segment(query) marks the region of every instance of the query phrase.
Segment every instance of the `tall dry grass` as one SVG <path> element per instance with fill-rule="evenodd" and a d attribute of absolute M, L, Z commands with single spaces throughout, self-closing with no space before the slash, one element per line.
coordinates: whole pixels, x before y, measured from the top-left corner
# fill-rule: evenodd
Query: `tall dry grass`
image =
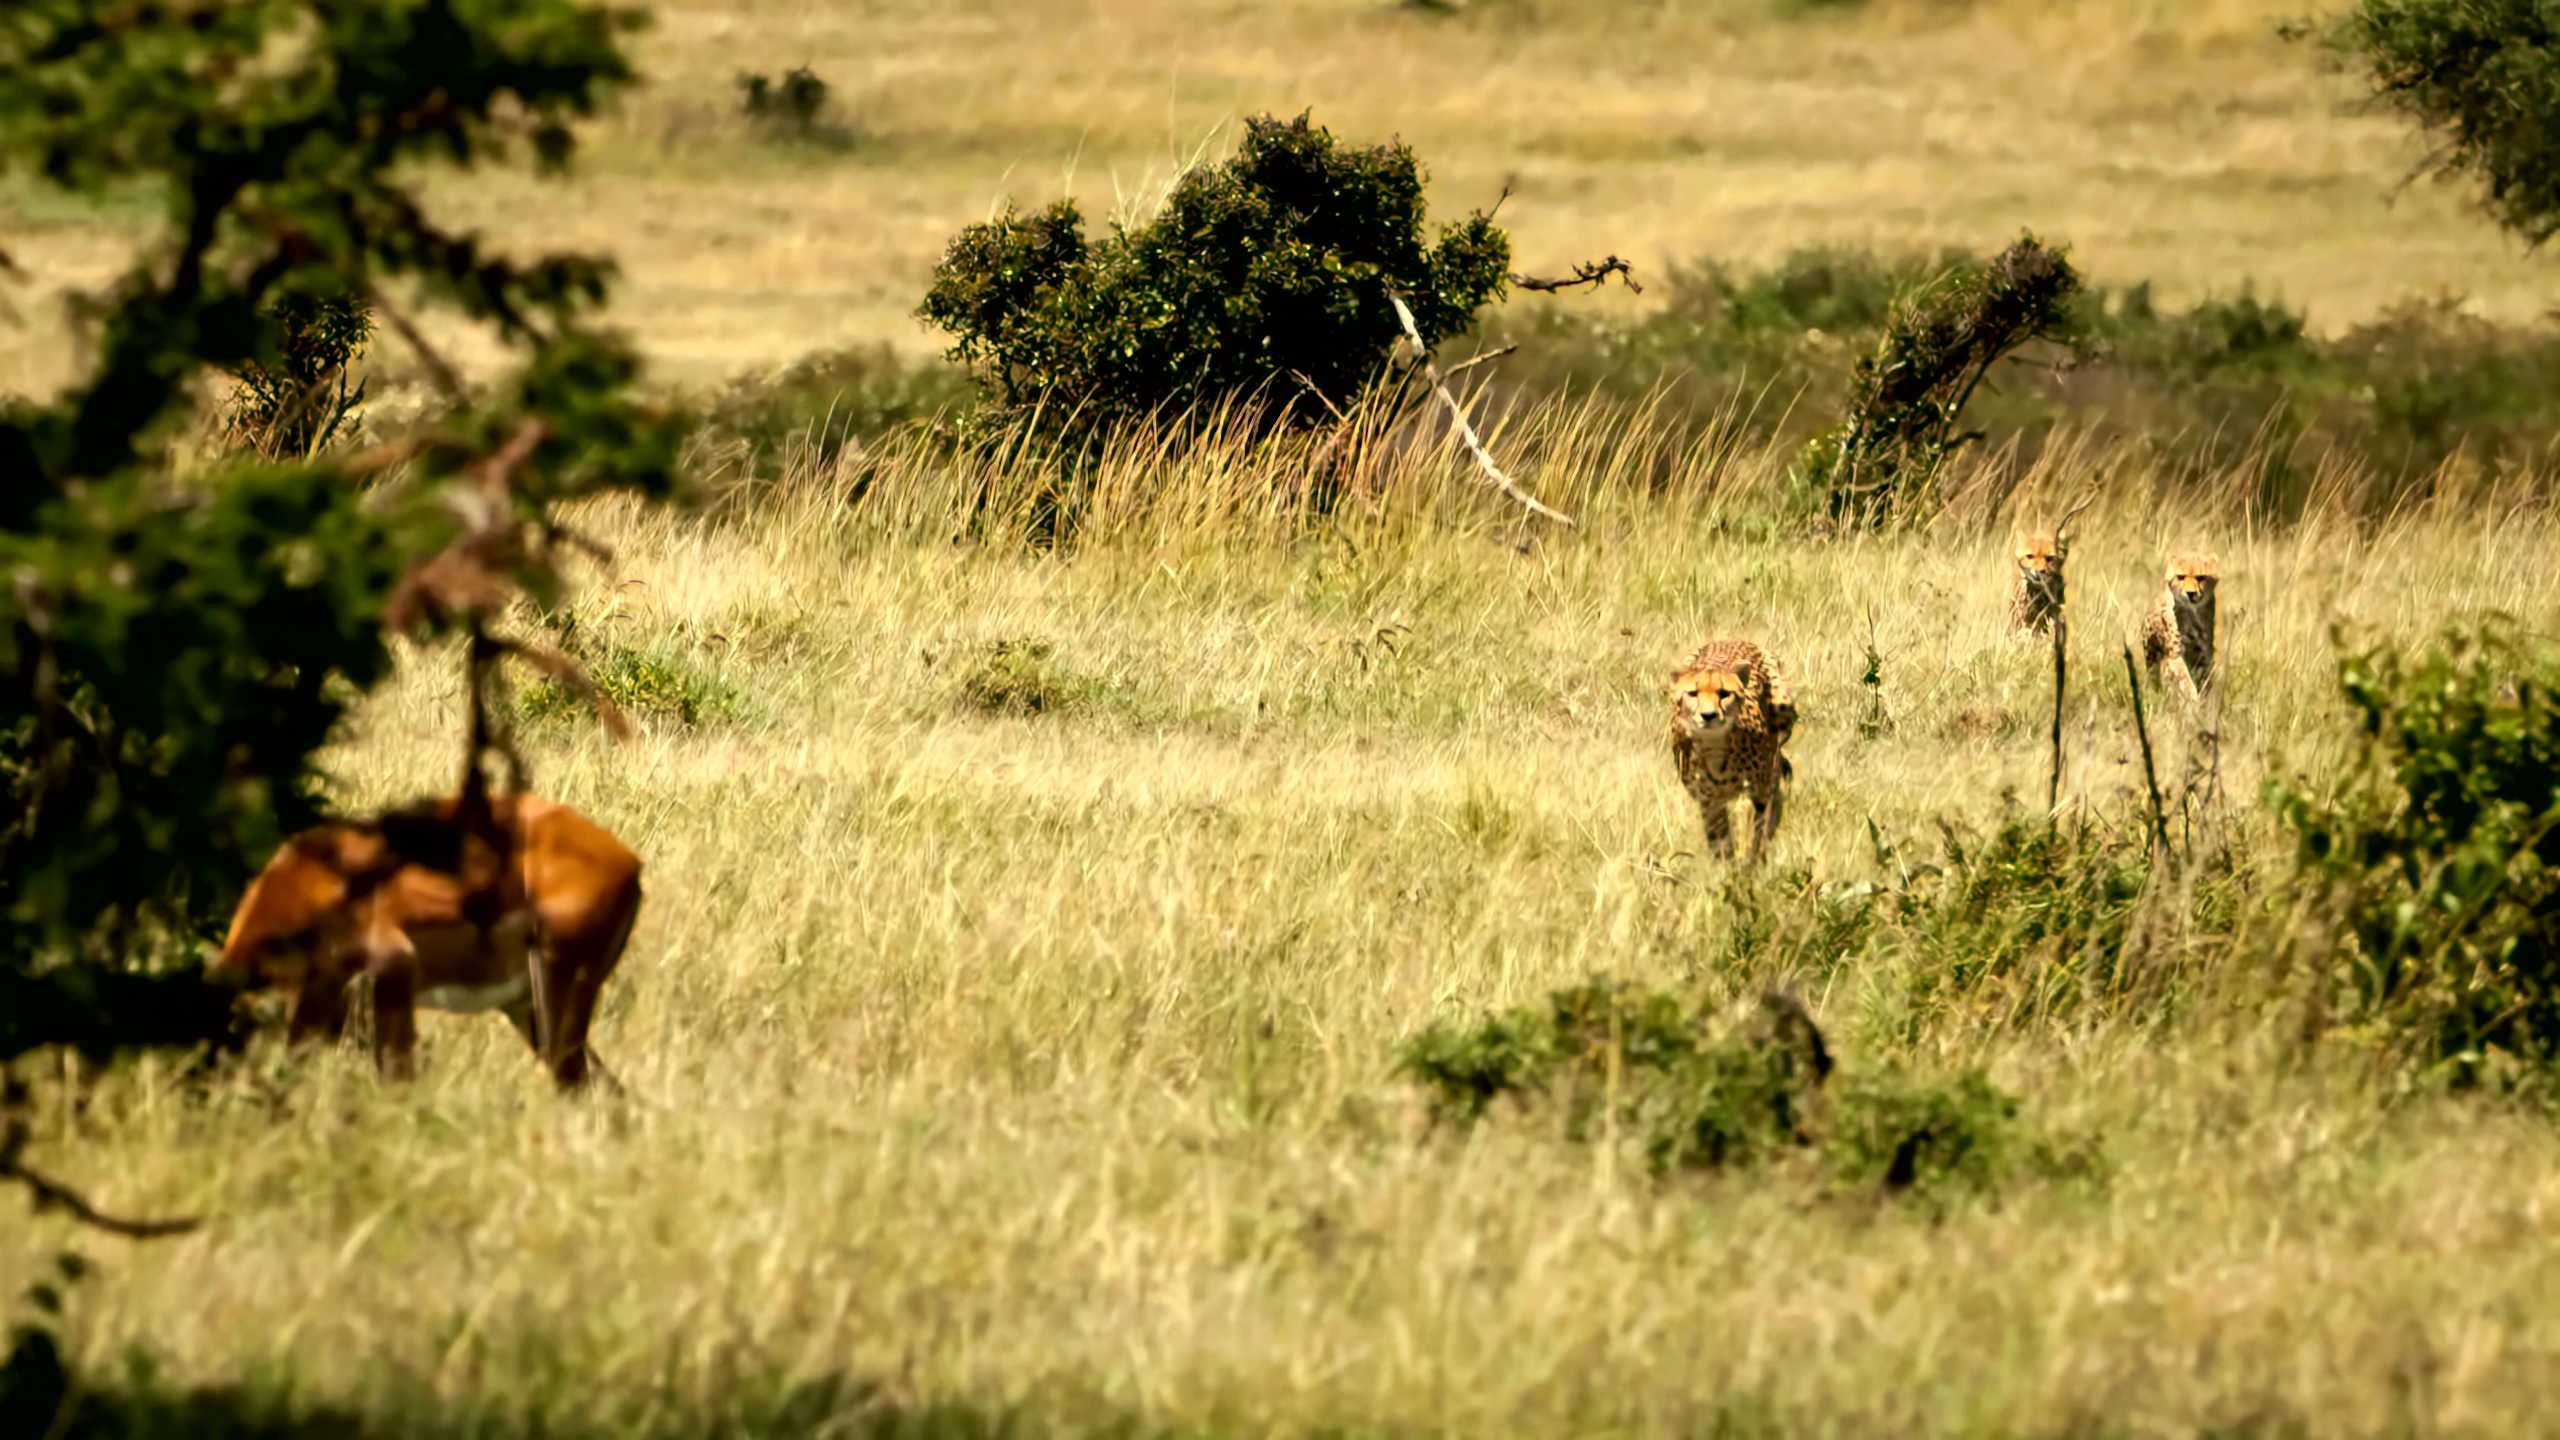
<path fill-rule="evenodd" d="M 2106 479 L 2075 550 L 2065 809 L 2113 824 L 2142 785 L 2117 658 L 2174 543 L 2221 550 L 2228 812 L 2252 913 L 2284 911 L 2280 840 L 2250 797 L 2260 776 L 2333 770 L 2349 752 L 2333 696 L 2329 625 L 2407 639 L 2489 607 L 2554 621 L 2551 514 L 2447 493 L 2376 511 L 2344 465 L 2316 504 L 2275 524 L 2242 477 L 2188 476 L 2126 456 L 2057 450 L 1999 506 L 1991 468 L 1965 479 L 1966 509 L 1919 533 L 1813 544 L 1773 521 L 1776 461 L 1561 405 L 1516 413 L 1493 444 L 1577 528 L 1524 529 L 1446 450 L 1378 435 L 1356 452 L 1361 502 L 1309 519 L 1301 449 L 1215 428 L 1178 447 L 1128 436 L 1100 463 L 1075 544 L 1030 551 L 1010 535 L 1058 478 L 1030 461 L 953 463 L 918 439 L 839 458 L 697 520 L 603 504 L 584 518 L 617 552 L 558 624 L 592 657 L 630 652 L 736 699 L 687 723 L 651 713 L 629 746 L 551 721 L 527 728 L 540 786 L 621 832 L 647 857 L 649 905 L 597 1032 L 633 1103 L 562 1106 L 497 1021 L 429 1019 L 422 1080 L 385 1089 L 354 1056 L 257 1055 L 204 1087 L 149 1064 L 45 1091 L 43 1147 L 104 1203 L 215 1215 L 200 1236 L 112 1249 L 45 1218 L 0 1253 L 0 1289 L 22 1286 L 63 1243 L 103 1262 L 72 1306 L 76 1359 L 97 1376 L 145 1346 L 162 1387 L 234 1386 L 221 1412 L 319 1428 L 334 1409 L 384 1433 L 653 1435 L 867 1433 L 2468 1433 L 2532 1429 L 2560 1364 L 2542 1227 L 2560 1155 L 2543 1116 L 2409 1088 L 2342 1047 L 2307 1047 L 2261 960 L 2231 951 L 2169 1017 L 2119 1005 L 2048 1017 L 1995 984 L 1918 1014 L 1910 997 L 1942 982 L 1900 951 L 1807 949 L 1826 903 L 1933 853 L 1937 822 L 1985 826 L 2044 786 L 2047 657 L 2005 635 L 2005 519 Z M 2096 1171 L 1945 1208 L 1826 1193 L 1788 1170 L 1657 1182 L 1533 1123 L 1434 1136 L 1391 1067 L 1397 1045 L 1432 1021 L 1531 999 L 1600 971 L 1718 1003 L 1782 977 L 1804 989 L 1848 1065 L 1986 1066 L 2038 1125 L 2095 1151 Z M 1805 717 L 1789 819 L 1766 874 L 1736 882 L 1705 862 L 1664 748 L 1657 683 L 1676 655 L 1712 634 L 1753 636 L 1788 662 Z M 450 777 L 460 689 L 452 656 L 418 655 L 332 757 L 348 806 L 430 791 Z M 996 714 L 982 678 L 1000 654 L 1050 704 Z M 2154 712 L 2173 776 L 2192 724 Z"/>

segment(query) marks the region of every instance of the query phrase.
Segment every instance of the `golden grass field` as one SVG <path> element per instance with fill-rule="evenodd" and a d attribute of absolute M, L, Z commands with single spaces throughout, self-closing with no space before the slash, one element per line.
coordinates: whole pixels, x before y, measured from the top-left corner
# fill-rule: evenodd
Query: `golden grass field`
<path fill-rule="evenodd" d="M 40 1217 L 0 1252 L 0 1290 L 19 1291 L 68 1243 L 97 1261 L 67 1325 L 83 1373 L 112 1378 L 138 1349 L 164 1386 L 234 1388 L 243 1413 L 295 1435 L 2502 1434 L 2542 1429 L 2560 1368 L 2560 1142 L 2543 1111 L 2411 1085 L 2348 1046 L 2307 1046 L 2281 970 L 2160 942 L 2183 1007 L 2043 1013 L 2031 973 L 1915 1015 L 1908 961 L 1850 953 L 1816 972 L 1716 962 L 1747 907 L 1801 930 L 1821 895 L 1876 876 L 1875 835 L 1928 853 L 1940 819 L 1978 828 L 2043 800 L 2049 661 L 2005 635 L 2006 517 L 1973 507 L 1918 535 L 1817 545 L 1770 530 L 1777 458 L 1705 448 L 1667 459 L 1654 432 L 1560 402 L 1515 418 L 1496 442 L 1578 529 L 1524 533 L 1444 452 L 1374 456 L 1385 503 L 1318 527 L 1237 503 L 1291 478 L 1287 454 L 1218 446 L 1120 457 L 1083 546 L 1055 555 L 952 540 L 979 481 L 891 445 L 710 519 L 598 505 L 584 518 L 615 551 L 571 607 L 586 653 L 652 655 L 704 686 L 695 723 L 658 713 L 624 746 L 569 718 L 527 724 L 538 784 L 626 837 L 646 859 L 647 908 L 595 1032 L 630 1101 L 563 1104 L 496 1018 L 428 1017 L 420 1080 L 385 1088 L 355 1052 L 296 1058 L 268 1045 L 199 1093 L 155 1061 L 41 1092 L 39 1155 L 109 1209 L 213 1216 L 200 1234 L 131 1246 Z M 1432 164 L 1445 208 L 1518 186 L 1503 215 L 1531 269 L 1590 255 L 1770 257 L 1813 241 L 1991 247 L 2023 224 L 2068 241 L 2092 276 L 2191 296 L 2251 278 L 2335 323 L 2440 284 L 2505 317 L 2538 313 L 2546 274 L 2440 190 L 2382 202 L 2417 143 L 2389 123 L 2340 117 L 2344 84 L 2269 37 L 2275 4 L 1904 4 L 1797 22 L 1745 4 L 1578 7 L 1444 23 L 1374 5 L 672 3 L 643 49 L 651 84 L 602 125 L 583 178 L 561 190 L 499 175 L 440 186 L 449 208 L 528 241 L 611 247 L 629 272 L 618 313 L 680 384 L 859 339 L 930 345 L 907 318 L 942 239 L 1002 196 L 1136 194 L 1235 115 L 1310 105 L 1342 134 L 1401 131 Z M 1984 1065 L 2037 1124 L 2096 1148 L 2104 1173 L 1939 1205 L 1833 1193 L 1790 1166 L 1659 1180 L 1536 1120 L 1434 1135 L 1393 1059 L 1426 1024 L 1534 999 L 1599 972 L 1722 1002 L 1793 982 L 1850 1069 Z M 2194 477 L 2055 445 L 2023 491 L 2034 509 L 2115 465 L 2074 549 L 2065 812 L 2120 824 L 2141 785 L 2120 661 L 2172 545 L 2220 552 L 2228 818 L 2260 919 L 2293 907 L 2262 780 L 2335 776 L 2350 756 L 2329 630 L 2414 641 L 2490 609 L 2560 624 L 2549 501 L 2447 500 L 2372 520 L 2331 505 L 2279 526 Z M 1786 661 L 1804 714 L 1788 821 L 1766 874 L 1734 883 L 1706 861 L 1666 752 L 1660 682 L 1675 659 L 1711 635 L 1751 636 Z M 454 771 L 459 664 L 416 654 L 330 758 L 350 809 L 443 788 Z M 776 157 L 730 127 L 731 72 L 807 62 L 843 88 L 865 140 L 846 157 Z M 972 662 L 999 640 L 1045 643 L 1073 702 L 1036 715 L 989 715 L 962 692 Z M 49 280 L 97 281 L 113 266 L 114 222 L 60 213 L 0 225 L 19 263 Z M 20 294 L 0 389 L 47 383 L 60 335 Z M 2164 774 L 2184 765 L 2193 719 L 2155 712 Z M 1857 725 L 1871 645 L 1890 724 Z"/>
<path fill-rule="evenodd" d="M 153 1065 L 119 1073 L 47 1127 L 101 1203 L 217 1216 L 203 1234 L 139 1247 L 86 1242 L 105 1264 L 74 1310 L 93 1364 L 146 1344 L 167 1383 L 240 1383 L 305 1420 L 344 1407 L 393 1433 L 524 1434 L 2494 1433 L 2533 1428 L 2560 1365 L 2545 1211 L 2560 1200 L 2560 1143 L 2536 1111 L 2404 1089 L 2345 1050 L 2304 1049 L 2267 971 L 2194 975 L 2177 1024 L 2101 1007 L 2037 1019 L 2033 970 L 1907 1025 L 1908 965 L 1848 955 L 1820 974 L 1710 964 L 1751 896 L 1799 926 L 1820 892 L 1875 875 L 1869 826 L 1925 852 L 1936 818 L 1979 825 L 2044 782 L 2045 655 L 2004 635 L 2004 537 L 1975 530 L 1815 549 L 1732 535 L 1772 472 L 1756 457 L 1689 467 L 1661 501 L 1559 467 L 1539 479 L 1584 525 L 1518 551 L 1514 525 L 1427 455 L 1404 461 L 1385 512 L 1294 541 L 1163 518 L 1060 559 L 948 543 L 961 478 L 904 471 L 904 502 L 849 510 L 821 476 L 717 525 L 605 506 L 588 518 L 620 554 L 575 609 L 589 646 L 647 649 L 732 689 L 690 727 L 662 717 L 624 748 L 565 720 L 529 730 L 541 784 L 634 841 L 649 863 L 647 911 L 596 1033 L 635 1101 L 565 1106 L 495 1018 L 428 1018 L 423 1079 L 386 1090 L 356 1052 L 296 1062 L 271 1049 L 194 1101 Z M 2041 1124 L 2099 1147 L 2101 1181 L 2028 1183 L 1946 1206 L 1833 1193 L 1787 1167 L 1663 1182 L 1535 1122 L 1433 1137 L 1391 1060 L 1425 1023 L 1528 1000 L 1597 971 L 1723 1001 L 1792 979 L 1820 1013 L 1847 1067 L 1986 1065 Z M 2253 788 L 2267 773 L 2334 770 L 2346 749 L 2325 627 L 2405 634 L 2492 606 L 2552 618 L 2548 510 L 2438 511 L 2270 531 L 2200 500 L 2182 527 L 2144 503 L 2136 474 L 2078 546 L 2066 808 L 2120 818 L 2138 780 L 2119 659 L 2168 539 L 2209 535 L 2224 559 L 2229 813 L 2245 855 L 2281 858 Z M 1658 679 L 1709 633 L 1755 635 L 1790 664 L 1804 714 L 1795 797 L 1768 876 L 1733 892 L 1697 856 L 1696 815 L 1670 777 Z M 450 775 L 459 680 L 443 656 L 377 697 L 336 762 L 352 806 L 429 791 Z M 963 699 L 965 659 L 1000 638 L 1040 640 L 1087 689 L 1062 712 L 991 717 Z M 1893 726 L 1855 727 L 1870 622 Z M 1161 467 L 1173 492 L 1212 485 L 1232 454 Z M 0 1271 L 12 1284 L 71 1230 L 51 1220 Z M 2181 763 L 2187 722 L 2157 713 L 2164 769 Z M 2277 867 L 2250 905 L 2289 904 Z"/>

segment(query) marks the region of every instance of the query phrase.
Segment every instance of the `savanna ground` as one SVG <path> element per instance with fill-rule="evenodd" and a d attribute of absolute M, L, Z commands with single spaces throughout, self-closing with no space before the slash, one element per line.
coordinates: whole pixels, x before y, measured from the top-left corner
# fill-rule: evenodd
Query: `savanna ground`
<path fill-rule="evenodd" d="M 2419 1084 L 2346 1045 L 2308 1045 L 2280 949 L 2161 919 L 2139 948 L 2156 977 L 2092 998 L 2086 956 L 2055 944 L 1953 986 L 1890 922 L 1833 936 L 1839 906 L 2044 800 L 2050 661 L 2004 636 L 2004 519 L 1975 506 L 1905 539 L 1811 544 L 1771 525 L 1778 461 L 1750 449 L 1655 453 L 1645 430 L 1558 409 L 1513 429 L 1530 484 L 1584 522 L 1534 539 L 1430 453 L 1374 456 L 1387 501 L 1313 527 L 1101 496 L 1086 543 L 1054 555 L 952 540 L 981 480 L 900 455 L 796 471 L 709 521 L 605 507 L 587 518 L 618 555 L 551 624 L 635 700 L 643 733 L 624 747 L 530 695 L 525 730 L 541 786 L 629 838 L 648 861 L 648 908 L 597 1032 L 633 1103 L 562 1105 L 495 1019 L 429 1019 L 424 1078 L 386 1090 L 357 1056 L 258 1055 L 205 1090 L 149 1063 L 48 1095 L 47 1134 L 101 1204 L 217 1216 L 201 1235 L 93 1253 L 71 1334 L 94 1376 L 138 1347 L 158 1377 L 132 1427 L 476 1434 L 1127 1433 L 2477 1433 L 2533 1429 L 2560 1366 L 2544 1208 L 2560 1198 L 2547 1112 Z M 942 239 L 995 198 L 1159 180 L 1218 118 L 1308 104 L 1345 135 L 1400 130 L 1433 165 L 1447 210 L 1500 189 L 1524 266 L 1588 253 L 1768 256 L 1816 240 L 1994 246 L 2024 222 L 2069 240 L 2091 273 L 2199 293 L 2246 276 L 2341 323 L 2431 281 L 2512 319 L 2541 310 L 2547 275 L 2436 191 L 2380 200 L 2416 152 L 2401 131 L 2334 113 L 2341 93 L 2251 5 L 1895 6 L 1796 20 L 1744 5 L 1443 22 L 1373 6 L 852 8 L 671 4 L 646 49 L 654 88 L 614 118 L 570 197 L 491 177 L 443 197 L 467 212 L 617 249 L 633 280 L 620 313 L 686 382 L 864 337 L 918 343 L 906 314 Z M 2297 904 L 2259 783 L 2349 764 L 2329 627 L 2408 640 L 2493 608 L 2550 629 L 2560 528 L 2533 487 L 2353 517 L 2339 504 L 2282 524 L 2172 460 L 2122 462 L 2075 548 L 2065 812 L 2104 834 L 2136 825 L 2144 782 L 2119 658 L 2172 543 L 2217 548 L 2224 576 L 2220 826 L 2239 861 L 2227 906 L 2273 934 Z M 1785 1165 L 1663 1179 L 1537 1114 L 1435 1132 L 1395 1056 L 1425 1026 L 1529 1001 L 1602 972 L 1720 1006 L 1789 983 L 1821 1018 L 1846 1072 L 1988 1070 L 2031 1126 L 2092 1163 L 1971 1192 L 1883 1195 Z M 1704 861 L 1664 747 L 1659 679 L 1709 634 L 1753 635 L 1788 662 L 1805 716 L 1788 824 L 1766 873 L 1737 883 Z M 442 788 L 452 775 L 459 667 L 432 655 L 374 700 L 334 761 L 350 808 Z M 725 127 L 732 70 L 808 62 L 848 91 L 860 143 L 827 159 L 748 147 Z M 1266 490 L 1287 459 L 1213 447 L 1112 472 L 1174 498 Z M 78 281 L 114 226 L 86 213 L 12 226 L 21 265 Z M 2153 712 L 2163 787 L 2181 793 L 2196 719 Z M 15 1290 L 75 1231 L 43 1219 L 0 1265 Z M 2023 488 L 2043 504 L 2112 459 L 2062 449 Z M 14 336 L 4 388 L 42 383 L 41 322 Z"/>

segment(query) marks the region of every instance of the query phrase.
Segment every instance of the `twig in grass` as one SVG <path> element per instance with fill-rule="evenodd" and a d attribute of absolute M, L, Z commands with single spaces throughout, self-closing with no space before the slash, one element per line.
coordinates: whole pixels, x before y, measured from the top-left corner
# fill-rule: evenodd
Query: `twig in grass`
<path fill-rule="evenodd" d="M 2074 519 L 2097 499 L 2094 487 L 2063 514 L 2055 529 L 2055 546 L 2058 551 L 2067 549 L 2069 529 Z"/>
<path fill-rule="evenodd" d="M 1449 389 L 1430 357 L 1409 307 L 1395 290 L 1386 292 L 1421 370 L 1449 413 L 1456 433 L 1486 480 L 1529 511 L 1570 527 L 1575 523 L 1569 516 L 1548 507 L 1526 492 L 1498 466 L 1476 434 L 1461 403 Z"/>
<path fill-rule="evenodd" d="M 102 1213 L 73 1190 L 24 1165 L 22 1157 L 31 1135 L 23 1121 L 12 1119 L 0 1137 L 0 1181 L 14 1181 L 27 1187 L 36 1214 L 59 1208 L 89 1227 L 132 1239 L 153 1239 L 187 1233 L 201 1227 L 201 1217 L 160 1220 L 127 1220 Z"/>
<path fill-rule="evenodd" d="M 2139 678 L 2130 644 L 2121 646 L 2132 702 L 2134 723 L 2143 762 L 2148 798 L 2152 839 L 2158 852 L 2165 853 L 2170 844 L 2147 726 Z"/>
<path fill-rule="evenodd" d="M 1515 343 L 1480 353 L 1449 368 L 1444 378 L 1452 379 L 1478 366 L 1486 364 L 1516 352 L 1519 346 Z"/>
<path fill-rule="evenodd" d="M 1579 286 L 1601 287 L 1612 274 L 1617 275 L 1632 293 L 1642 293 L 1642 286 L 1635 280 L 1630 264 L 1612 253 L 1599 262 L 1577 263 L 1572 275 L 1565 277 L 1543 278 L 1514 273 L 1508 277 L 1515 287 L 1535 292 L 1552 293 Z"/>
<path fill-rule="evenodd" d="M 1349 421 L 1342 409 L 1332 401 L 1316 383 L 1302 371 L 1292 367 L 1288 372 L 1339 424 L 1347 425 Z"/>

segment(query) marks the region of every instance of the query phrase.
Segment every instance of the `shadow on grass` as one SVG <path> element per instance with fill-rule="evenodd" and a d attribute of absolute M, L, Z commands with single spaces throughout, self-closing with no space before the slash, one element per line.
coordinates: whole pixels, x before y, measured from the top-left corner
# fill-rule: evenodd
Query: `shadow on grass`
<path fill-rule="evenodd" d="M 1071 1426 L 1052 1426 L 1025 1412 L 955 1404 L 905 1405 L 892 1400 L 876 1382 L 841 1375 L 765 1388 L 743 1383 L 710 1413 L 680 1403 L 645 1406 L 645 1417 L 611 1414 L 615 1407 L 570 1393 L 555 1405 L 520 1413 L 463 1398 L 440 1401 L 424 1394 L 380 1414 L 296 1401 L 286 1386 L 222 1386 L 180 1390 L 151 1381 L 145 1364 L 123 1381 L 111 1384 L 69 1372 L 49 1332 L 28 1326 L 17 1331 L 0 1376 L 0 1436 L 82 1440 L 467 1440 L 697 1440 L 773 1440 L 824 1435 L 852 1440 L 994 1440 L 1068 1428 L 1080 1435 L 1135 1437 L 1154 1433 L 1128 1417 L 1081 1414 Z"/>

